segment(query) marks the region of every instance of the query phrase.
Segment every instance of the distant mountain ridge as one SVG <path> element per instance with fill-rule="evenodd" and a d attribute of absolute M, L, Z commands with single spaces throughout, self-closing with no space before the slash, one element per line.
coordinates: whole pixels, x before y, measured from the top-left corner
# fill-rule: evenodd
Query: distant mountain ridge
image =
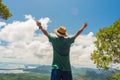
<path fill-rule="evenodd" d="M 47 65 L 35 64 L 31 64 L 17 63 L 12 63 L 6 62 L 4 63 L 5 62 L 0 62 L 0 70 L 20 70 L 32 72 L 43 73 L 51 73 L 51 65 Z M 84 74 L 88 71 L 93 71 L 99 74 L 102 73 L 106 73 L 106 74 L 110 73 L 110 71 L 106 71 L 102 69 L 89 68 L 81 67 L 82 68 L 73 66 L 70 68 L 72 69 L 72 73 L 77 74 L 83 74 L 84 72 Z M 4 66 L 8 66 L 8 68 L 5 68 Z M 3 67 L 2 69 L 1 66 L 3 63 Z M 13 67 L 11 68 L 9 68 L 9 67 L 10 64 L 10 67 Z"/>
<path fill-rule="evenodd" d="M 35 75 L 37 77 L 36 75 L 38 74 L 39 77 L 41 75 L 42 76 L 46 75 L 46 77 L 49 77 L 51 72 L 51 66 L 50 65 L 46 65 L 34 64 L 24 64 L 20 63 L 22 64 L 17 63 L 2 63 L 2 64 L 0 64 L 0 68 L 1 66 L 1 65 L 6 66 L 7 64 L 7 67 L 12 66 L 10 67 L 14 66 L 18 66 L 13 68 L 7 68 L 9 69 L 5 68 L 1 68 L 0 69 L 0 71 L 5 71 L 3 70 L 7 71 L 11 70 L 15 71 L 13 70 L 19 70 L 24 72 L 28 72 L 24 74 L 30 75 L 29 74 Z M 79 78 L 83 78 L 85 80 L 106 80 L 106 78 L 112 74 L 112 71 L 108 70 L 109 71 L 106 71 L 102 69 L 89 68 L 81 67 L 83 68 L 72 66 L 71 69 L 72 67 L 73 78 L 75 79 Z M 8 74 L 12 74 L 10 73 L 6 73 L 6 75 L 2 75 L 5 73 L 0 73 L 1 75 L 6 76 L 7 76 L 7 74 L 10 76 L 12 76 Z M 11 73 L 13 74 L 15 74 L 17 77 L 17 74 L 16 73 Z"/>

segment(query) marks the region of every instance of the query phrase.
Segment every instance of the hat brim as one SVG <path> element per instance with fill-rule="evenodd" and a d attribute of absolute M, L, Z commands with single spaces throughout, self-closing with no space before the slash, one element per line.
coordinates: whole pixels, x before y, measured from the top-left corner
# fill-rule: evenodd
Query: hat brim
<path fill-rule="evenodd" d="M 54 32 L 57 36 L 62 37 L 67 37 L 68 35 L 68 33 L 66 31 L 64 35 L 59 33 L 58 30 L 59 29 L 54 29 Z"/>

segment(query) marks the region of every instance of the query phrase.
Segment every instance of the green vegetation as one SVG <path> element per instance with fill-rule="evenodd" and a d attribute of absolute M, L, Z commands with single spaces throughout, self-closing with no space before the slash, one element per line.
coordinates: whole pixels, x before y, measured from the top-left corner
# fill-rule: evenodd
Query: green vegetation
<path fill-rule="evenodd" d="M 78 80 L 76 79 L 85 80 L 107 80 L 107 77 L 110 76 L 108 79 L 108 80 L 112 80 L 111 78 L 113 77 L 109 75 L 112 75 L 112 72 L 108 70 L 109 71 L 106 71 L 102 69 L 98 70 L 99 69 L 84 68 L 79 68 L 77 69 L 75 70 L 77 71 L 73 71 L 73 80 Z M 0 80 L 50 80 L 50 74 L 49 70 L 47 74 L 46 71 L 44 73 L 44 69 L 41 73 L 39 70 L 38 67 L 34 72 L 34 69 L 29 72 L 31 73 L 21 73 L 17 74 L 13 73 L 8 73 L 10 74 L 6 73 L 7 74 L 1 73 L 0 76 Z M 120 75 L 116 73 L 116 74 L 113 75 L 114 77 L 115 78 L 115 76 L 119 76 Z M 113 80 L 117 80 L 118 79 L 113 79 Z M 37 69 L 38 69 L 38 71 L 36 71 Z M 120 72 L 119 70 L 118 72 Z"/>
<path fill-rule="evenodd" d="M 120 63 L 120 19 L 118 20 L 112 25 L 111 26 L 100 29 L 98 33 L 96 35 L 97 40 L 95 41 L 96 51 L 95 49 L 91 55 L 91 59 L 95 62 L 93 63 L 96 64 L 97 68 L 102 68 L 106 70 L 110 69 L 114 67 L 114 71 L 112 75 L 111 74 L 111 79 L 109 80 L 120 80 L 120 72 L 115 73 L 117 72 L 115 71 L 119 69 L 119 67 L 111 66 L 114 64 L 119 65 Z"/>
<path fill-rule="evenodd" d="M 2 0 L 0 0 L 0 18 L 7 20 L 8 18 L 12 16 L 12 15 L 7 7 L 8 6 L 5 6 L 2 2 Z"/>
<path fill-rule="evenodd" d="M 49 74 L 45 74 L 37 73 L 22 73 L 18 74 L 0 74 L 0 80 L 50 80 L 50 78 Z"/>

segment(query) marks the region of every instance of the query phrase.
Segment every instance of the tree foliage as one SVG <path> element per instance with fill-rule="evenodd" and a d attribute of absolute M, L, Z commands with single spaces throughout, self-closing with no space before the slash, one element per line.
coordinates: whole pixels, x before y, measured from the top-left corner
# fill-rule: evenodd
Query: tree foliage
<path fill-rule="evenodd" d="M 107 27 L 100 29 L 98 33 L 96 35 L 97 40 L 94 42 L 96 47 L 96 51 L 95 49 L 91 55 L 91 58 L 97 66 L 98 68 L 102 68 L 107 69 L 111 66 L 108 65 L 113 64 L 119 64 L 120 62 L 120 19 L 118 20 L 114 23 L 114 24 L 109 27 Z"/>
<path fill-rule="evenodd" d="M 108 80 L 120 80 L 120 73 L 118 72 L 113 73 L 110 77 L 109 75 Z"/>
<path fill-rule="evenodd" d="M 95 65 L 96 63 L 97 68 L 102 68 L 106 70 L 114 67 L 112 66 L 113 64 L 120 65 L 120 19 L 118 19 L 118 20 L 114 22 L 111 26 L 100 29 L 98 33 L 96 35 L 96 39 L 97 39 L 94 43 L 96 48 L 91 55 L 91 60 L 95 61 L 94 62 Z M 120 68 L 118 67 L 114 68 L 116 69 Z M 117 74 L 118 76 L 118 73 Z"/>
<path fill-rule="evenodd" d="M 8 6 L 5 6 L 2 2 L 2 0 L 0 0 L 0 18 L 7 20 L 8 18 L 12 16 L 12 15 L 7 7 Z"/>

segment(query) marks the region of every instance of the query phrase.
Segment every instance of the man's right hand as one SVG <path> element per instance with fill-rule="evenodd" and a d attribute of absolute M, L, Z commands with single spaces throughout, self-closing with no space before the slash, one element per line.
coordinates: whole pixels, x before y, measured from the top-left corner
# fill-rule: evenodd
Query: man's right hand
<path fill-rule="evenodd" d="M 42 22 L 36 21 L 37 26 L 41 29 L 42 28 L 41 23 Z"/>
<path fill-rule="evenodd" d="M 39 28 L 44 34 L 44 36 L 45 34 L 48 38 L 49 34 L 43 27 L 42 29 L 41 22 L 37 21 L 36 20 L 36 24 Z"/>

